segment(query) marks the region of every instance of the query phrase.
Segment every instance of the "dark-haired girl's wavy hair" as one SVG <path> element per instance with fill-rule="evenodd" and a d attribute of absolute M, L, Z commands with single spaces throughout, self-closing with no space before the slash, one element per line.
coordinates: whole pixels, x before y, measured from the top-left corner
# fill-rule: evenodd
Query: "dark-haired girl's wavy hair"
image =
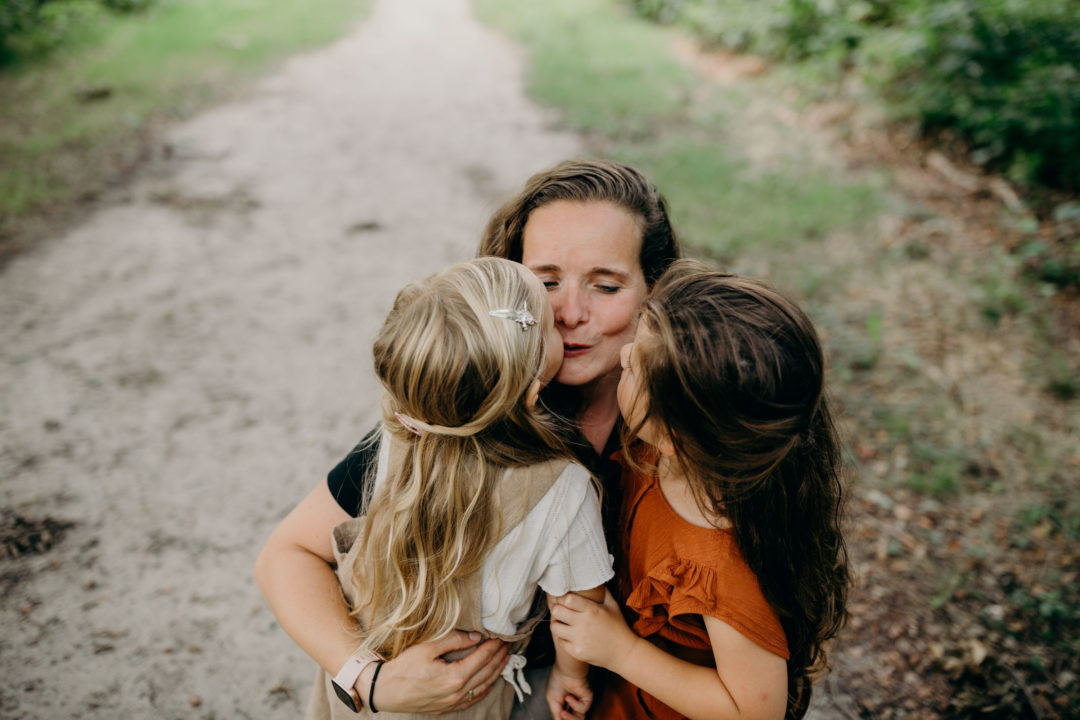
<path fill-rule="evenodd" d="M 669 432 L 681 467 L 705 516 L 729 520 L 740 552 L 759 580 L 761 589 L 780 619 L 789 646 L 787 718 L 801 718 L 809 704 L 812 676 L 828 667 L 826 642 L 837 634 L 846 620 L 846 600 L 850 579 L 841 524 L 843 504 L 841 448 L 825 392 L 823 352 L 811 321 L 797 305 L 760 281 L 714 271 L 694 261 L 678 261 L 658 280 L 643 309 L 639 327 L 636 373 L 643 392 L 639 421 L 655 420 Z M 636 436 L 640 426 L 627 428 L 627 441 Z"/>

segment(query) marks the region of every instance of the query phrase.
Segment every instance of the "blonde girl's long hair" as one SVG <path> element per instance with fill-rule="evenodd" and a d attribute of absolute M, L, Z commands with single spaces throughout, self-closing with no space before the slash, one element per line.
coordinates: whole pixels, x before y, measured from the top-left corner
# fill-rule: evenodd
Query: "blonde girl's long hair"
<path fill-rule="evenodd" d="M 451 267 L 401 290 L 374 343 L 374 365 L 384 389 L 383 423 L 392 444 L 402 450 L 366 508 L 361 551 L 347 572 L 358 600 L 352 612 L 366 631 L 365 647 L 389 659 L 414 644 L 438 638 L 455 629 L 466 600 L 464 580 L 480 569 L 497 535 L 496 489 L 505 469 L 569 455 L 556 420 L 540 409 L 527 407 L 526 395 L 544 367 L 546 323 L 551 310 L 540 283 L 527 283 L 524 266 L 499 258 L 480 258 Z M 513 319 L 492 316 L 490 311 L 529 309 L 537 323 L 526 329 Z"/>

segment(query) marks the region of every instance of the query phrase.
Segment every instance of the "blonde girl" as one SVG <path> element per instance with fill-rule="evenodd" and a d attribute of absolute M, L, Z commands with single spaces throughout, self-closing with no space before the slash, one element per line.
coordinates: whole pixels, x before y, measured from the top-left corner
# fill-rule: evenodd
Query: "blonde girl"
<path fill-rule="evenodd" d="M 663 275 L 646 301 L 633 342 L 625 347 L 618 397 L 629 435 L 639 441 L 625 478 L 620 529 L 627 544 L 617 572 L 617 601 L 609 594 L 601 604 L 570 594 L 552 610 L 552 632 L 559 650 L 615 673 L 591 713 L 590 718 L 735 718 L 769 720 L 801 717 L 807 709 L 812 674 L 826 666 L 825 642 L 843 626 L 848 573 L 841 526 L 840 450 L 824 391 L 822 351 L 810 319 L 793 303 L 758 281 L 706 270 L 701 264 L 681 260 Z"/>
<path fill-rule="evenodd" d="M 539 390 L 560 368 L 562 348 L 543 284 L 520 264 L 497 258 L 482 258 L 454 266 L 400 292 L 374 343 L 374 367 L 384 389 L 382 434 L 373 494 L 360 516 L 333 529 L 337 575 L 361 633 L 356 651 L 336 676 L 321 672 L 308 717 L 354 717 L 378 712 L 380 666 L 407 648 L 463 630 L 506 640 L 520 651 L 544 607 L 533 602 L 537 587 L 556 595 L 578 590 L 599 598 L 612 570 L 603 535 L 598 500 L 584 467 L 567 461 L 569 454 L 555 419 L 537 405 Z M 565 706 L 582 715 L 591 701 L 585 664 L 559 652 L 547 696 L 555 712 Z M 508 718 L 514 698 L 530 691 L 522 676 L 524 656 L 514 655 L 493 691 L 471 708 L 451 714 L 477 718 Z M 382 712 L 379 717 L 405 715 Z"/>

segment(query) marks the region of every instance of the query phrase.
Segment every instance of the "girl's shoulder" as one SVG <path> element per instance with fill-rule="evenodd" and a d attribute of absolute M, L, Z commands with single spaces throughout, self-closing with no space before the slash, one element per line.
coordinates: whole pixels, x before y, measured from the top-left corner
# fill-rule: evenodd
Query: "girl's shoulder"
<path fill-rule="evenodd" d="M 558 458 L 544 462 L 513 468 L 508 472 L 508 478 L 512 479 L 513 484 L 520 486 L 526 484 L 550 487 L 557 485 L 586 485 L 591 481 L 593 476 L 587 468 L 579 462 L 564 458 Z"/>
<path fill-rule="evenodd" d="M 575 509 L 587 500 L 592 476 L 586 468 L 577 462 L 561 459 L 512 468 L 507 472 L 501 487 L 501 502 L 505 508 L 519 507 L 527 513 L 538 512 L 545 514 L 556 513 L 560 514 L 570 509 Z"/>
<path fill-rule="evenodd" d="M 674 618 L 690 616 L 708 616 L 723 620 L 764 648 L 787 658 L 787 649 L 782 626 L 777 615 L 766 599 L 755 574 L 743 558 L 730 531 L 716 528 L 709 529 L 687 523 L 674 527 L 670 527 L 664 536 L 655 531 L 646 541 L 652 545 L 640 566 L 641 575 L 635 578 L 627 593 L 625 604 L 639 615 L 639 625 L 634 630 L 643 635 L 658 631 L 668 618 L 679 628 L 684 623 Z"/>

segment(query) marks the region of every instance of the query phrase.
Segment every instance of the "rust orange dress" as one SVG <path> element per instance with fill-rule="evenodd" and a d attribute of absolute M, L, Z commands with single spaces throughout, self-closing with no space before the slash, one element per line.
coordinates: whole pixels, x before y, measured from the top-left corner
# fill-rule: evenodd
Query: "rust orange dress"
<path fill-rule="evenodd" d="M 632 631 L 673 655 L 698 665 L 716 667 L 702 615 L 722 620 L 762 647 L 788 660 L 789 654 L 783 629 L 776 615 L 762 593 L 755 574 L 743 560 L 730 531 L 693 525 L 677 514 L 663 497 L 656 474 L 644 475 L 627 470 L 623 473 L 624 503 L 619 537 L 624 540 L 616 578 L 618 599 Z M 665 720 L 685 717 L 615 674 L 605 674 L 603 689 L 588 717 L 602 720 L 650 718 Z"/>

